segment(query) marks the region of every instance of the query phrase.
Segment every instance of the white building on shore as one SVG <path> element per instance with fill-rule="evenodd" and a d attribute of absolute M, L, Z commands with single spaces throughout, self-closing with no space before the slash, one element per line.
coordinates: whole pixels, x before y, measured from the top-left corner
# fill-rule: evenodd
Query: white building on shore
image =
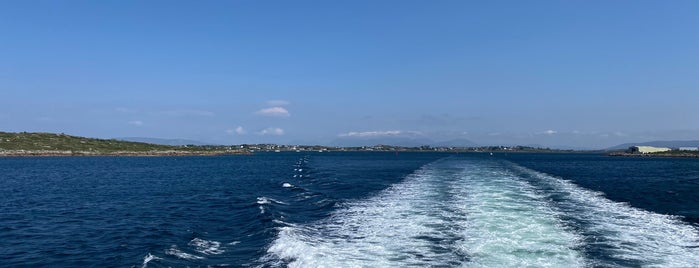
<path fill-rule="evenodd" d="M 651 153 L 664 152 L 671 151 L 671 149 L 669 148 L 663 147 L 643 146 L 633 146 L 628 149 L 632 153 L 640 153 L 644 154 Z"/>

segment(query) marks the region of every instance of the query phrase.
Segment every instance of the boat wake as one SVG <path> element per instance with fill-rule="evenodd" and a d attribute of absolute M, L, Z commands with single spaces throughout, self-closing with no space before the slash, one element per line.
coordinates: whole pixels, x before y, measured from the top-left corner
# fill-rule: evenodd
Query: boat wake
<path fill-rule="evenodd" d="M 369 198 L 346 202 L 328 218 L 313 223 L 278 227 L 277 235 L 261 261 L 270 266 L 309 267 L 388 266 L 543 267 L 585 267 L 594 266 L 617 267 L 634 266 L 657 267 L 692 267 L 699 262 L 698 234 L 696 229 L 671 216 L 661 215 L 609 200 L 600 194 L 580 187 L 568 181 L 494 159 L 448 158 L 427 165 L 393 186 Z"/>

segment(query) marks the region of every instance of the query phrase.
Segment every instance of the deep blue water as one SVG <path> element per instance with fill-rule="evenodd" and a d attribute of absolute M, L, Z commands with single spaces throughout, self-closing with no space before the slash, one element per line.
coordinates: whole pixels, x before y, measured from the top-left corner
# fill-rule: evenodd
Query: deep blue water
<path fill-rule="evenodd" d="M 206 157 L 61 157 L 0 159 L 0 266 L 39 266 L 62 267 L 91 266 L 144 267 L 217 266 L 278 267 L 416 266 L 517 267 L 696 267 L 699 261 L 699 159 L 621 158 L 584 154 L 499 154 L 369 153 L 264 153 L 251 155 Z"/>

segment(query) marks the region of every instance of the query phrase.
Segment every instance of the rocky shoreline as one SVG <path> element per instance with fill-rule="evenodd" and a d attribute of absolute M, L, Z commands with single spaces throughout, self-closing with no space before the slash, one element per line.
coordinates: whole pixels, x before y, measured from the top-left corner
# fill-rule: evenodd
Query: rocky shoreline
<path fill-rule="evenodd" d="M 206 156 L 231 155 L 248 154 L 247 152 L 241 151 L 232 151 L 234 150 L 226 151 L 180 151 L 176 150 L 158 151 L 121 151 L 109 152 L 87 151 L 64 151 L 42 150 L 0 150 L 0 157 L 42 157 L 65 156 Z"/>

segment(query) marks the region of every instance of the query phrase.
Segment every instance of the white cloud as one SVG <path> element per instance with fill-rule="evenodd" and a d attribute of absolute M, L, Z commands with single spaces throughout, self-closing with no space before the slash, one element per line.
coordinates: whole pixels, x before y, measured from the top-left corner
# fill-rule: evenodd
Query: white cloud
<path fill-rule="evenodd" d="M 268 108 L 262 109 L 256 112 L 256 114 L 264 116 L 279 117 L 289 117 L 290 115 L 289 111 L 286 109 L 282 107 L 272 107 Z"/>
<path fill-rule="evenodd" d="M 260 135 L 284 135 L 284 130 L 280 128 L 273 128 L 269 127 L 271 128 L 267 128 L 257 133 Z"/>
<path fill-rule="evenodd" d="M 226 133 L 229 134 L 234 134 L 243 135 L 247 133 L 247 132 L 242 126 L 238 126 L 238 127 L 234 129 L 232 128 L 226 130 Z"/>
<path fill-rule="evenodd" d="M 267 100 L 267 105 L 272 106 L 277 106 L 275 107 L 282 106 L 286 106 L 290 104 L 290 102 L 285 100 L 269 100 L 268 102 Z"/>
<path fill-rule="evenodd" d="M 558 133 L 557 131 L 553 130 L 547 130 L 543 132 L 544 134 L 551 135 Z"/>
<path fill-rule="evenodd" d="M 131 121 L 127 122 L 128 124 L 136 126 L 142 126 L 144 124 L 143 121 L 137 120 L 133 120 L 135 121 Z"/>
<path fill-rule="evenodd" d="M 370 137 L 389 136 L 393 136 L 410 134 L 415 135 L 422 135 L 422 133 L 418 131 L 407 131 L 393 130 L 390 130 L 386 131 L 374 131 L 354 132 L 350 132 L 337 135 L 340 137 Z"/>

